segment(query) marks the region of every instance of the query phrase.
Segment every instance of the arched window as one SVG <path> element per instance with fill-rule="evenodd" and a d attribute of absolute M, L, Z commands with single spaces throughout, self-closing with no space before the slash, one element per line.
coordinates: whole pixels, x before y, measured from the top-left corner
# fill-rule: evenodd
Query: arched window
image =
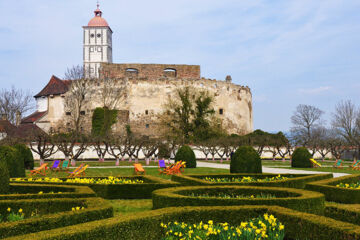
<path fill-rule="evenodd" d="M 125 74 L 127 77 L 137 77 L 138 73 L 138 69 L 132 68 L 127 68 Z"/>
<path fill-rule="evenodd" d="M 177 76 L 177 72 L 176 69 L 170 68 L 165 68 L 164 71 L 164 76 L 167 77 L 175 77 Z"/>

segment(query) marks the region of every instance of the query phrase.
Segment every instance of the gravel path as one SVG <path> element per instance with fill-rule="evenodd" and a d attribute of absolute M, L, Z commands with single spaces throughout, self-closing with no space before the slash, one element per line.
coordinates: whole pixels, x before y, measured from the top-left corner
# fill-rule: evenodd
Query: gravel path
<path fill-rule="evenodd" d="M 262 169 L 264 173 L 284 174 L 288 173 L 293 174 L 321 174 L 332 173 L 330 172 L 310 171 L 302 170 L 285 169 L 281 168 L 276 168 L 264 167 L 263 165 Z M 220 168 L 223 169 L 230 169 L 230 165 L 228 164 L 222 164 L 206 162 L 197 162 L 197 166 L 200 167 Z M 339 177 L 347 175 L 350 175 L 346 173 L 333 173 L 334 177 Z"/>

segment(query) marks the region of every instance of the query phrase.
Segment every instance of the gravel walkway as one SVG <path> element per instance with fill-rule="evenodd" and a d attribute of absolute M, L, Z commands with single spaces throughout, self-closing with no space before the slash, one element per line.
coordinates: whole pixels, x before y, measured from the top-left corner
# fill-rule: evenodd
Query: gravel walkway
<path fill-rule="evenodd" d="M 264 173 L 284 174 L 288 173 L 293 174 L 321 174 L 332 173 L 330 172 L 310 171 L 302 170 L 285 169 L 281 168 L 276 168 L 264 167 L 263 165 L 262 169 Z M 197 162 L 197 166 L 200 167 L 218 168 L 225 169 L 230 169 L 230 165 L 228 164 L 222 164 L 206 162 Z M 334 177 L 339 177 L 343 176 L 348 175 L 350 174 L 344 173 L 333 173 Z"/>

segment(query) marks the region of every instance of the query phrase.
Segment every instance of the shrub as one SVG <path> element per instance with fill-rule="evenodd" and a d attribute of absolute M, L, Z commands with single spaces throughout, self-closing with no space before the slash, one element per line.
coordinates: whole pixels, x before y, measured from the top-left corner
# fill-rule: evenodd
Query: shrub
<path fill-rule="evenodd" d="M 307 183 L 321 180 L 326 179 L 333 178 L 333 174 L 281 174 L 281 176 L 289 178 L 285 180 L 265 182 L 235 182 L 225 183 L 217 182 L 219 183 L 210 182 L 205 180 L 206 177 L 215 178 L 240 178 L 244 177 L 263 178 L 270 178 L 275 177 L 278 175 L 270 174 L 208 174 L 206 175 L 173 175 L 171 178 L 172 181 L 178 182 L 184 185 L 194 186 L 195 185 L 243 185 L 277 187 L 283 187 L 298 188 L 303 189 Z"/>
<path fill-rule="evenodd" d="M 189 187 L 185 187 L 167 188 L 154 191 L 152 196 L 154 209 L 179 206 L 223 206 L 246 205 L 274 205 L 281 206 L 300 211 L 318 214 L 323 214 L 325 203 L 325 198 L 323 194 L 299 189 L 265 187 L 243 186 L 191 186 Z M 230 195 L 235 195 L 254 196 L 262 194 L 264 195 L 274 195 L 276 198 L 223 198 L 219 197 L 219 194 Z M 203 195 L 215 196 L 217 197 L 203 197 Z"/>
<path fill-rule="evenodd" d="M 25 169 L 32 170 L 34 167 L 34 159 L 31 150 L 24 144 L 17 144 L 13 146 L 19 151 L 19 152 L 24 162 Z"/>
<path fill-rule="evenodd" d="M 178 150 L 175 156 L 175 162 L 181 161 L 185 161 L 186 163 L 186 168 L 196 168 L 196 159 L 195 155 L 193 151 L 190 146 L 184 145 Z"/>
<path fill-rule="evenodd" d="M 9 189 L 9 173 L 6 162 L 0 160 L 0 193 L 7 193 Z"/>
<path fill-rule="evenodd" d="M 249 146 L 240 146 L 236 151 L 232 157 L 230 164 L 230 173 L 262 173 L 262 170 L 261 159 L 259 155 L 254 149 L 253 147 Z"/>
<path fill-rule="evenodd" d="M 221 206 L 219 207 L 197 207 L 169 208 L 143 212 L 138 214 L 95 221 L 84 223 L 80 225 L 72 225 L 65 228 L 61 228 L 19 236 L 11 239 L 16 240 L 51 239 L 68 240 L 72 239 L 85 240 L 105 239 L 109 240 L 116 239 L 145 239 L 150 240 L 161 239 L 165 236 L 165 232 L 161 227 L 161 223 L 174 222 L 174 221 L 191 223 L 206 222 L 212 219 L 214 223 L 223 222 L 234 225 L 266 213 L 271 214 L 277 218 L 285 227 L 285 239 L 314 239 L 318 240 L 341 239 L 347 239 L 360 240 L 360 227 L 356 225 L 339 221 L 329 218 L 312 214 L 300 212 L 276 206 Z"/>
<path fill-rule="evenodd" d="M 0 161 L 4 159 L 6 163 L 8 168 L 10 177 L 25 177 L 25 171 L 24 162 L 21 156 L 19 151 L 15 148 L 8 146 L 0 146 Z"/>
<path fill-rule="evenodd" d="M 295 150 L 292 155 L 292 160 L 291 165 L 292 167 L 305 168 L 311 168 L 312 166 L 310 159 L 312 157 L 308 150 L 304 147 L 300 147 Z"/>
<path fill-rule="evenodd" d="M 359 181 L 360 174 L 352 174 L 354 175 L 349 175 L 341 177 L 329 179 L 313 182 L 307 183 L 305 188 L 311 191 L 315 191 L 323 193 L 325 196 L 327 201 L 343 203 L 356 204 L 360 204 L 360 189 L 344 188 L 335 186 L 338 184 L 343 183 L 351 184 L 351 183 Z"/>

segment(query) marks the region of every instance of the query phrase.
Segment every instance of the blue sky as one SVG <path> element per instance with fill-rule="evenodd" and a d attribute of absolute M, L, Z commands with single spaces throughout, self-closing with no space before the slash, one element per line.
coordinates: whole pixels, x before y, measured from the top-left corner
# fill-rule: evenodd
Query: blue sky
<path fill-rule="evenodd" d="M 221 0 L 187 0 L 175 1 L 155 0 L 151 1 L 141 0 L 100 0 L 100 6 L 104 17 L 109 23 L 113 31 L 113 50 L 114 62 L 200 64 L 202 76 L 223 80 L 227 74 L 231 74 L 234 83 L 251 87 L 253 97 L 254 127 L 269 131 L 287 131 L 291 126 L 290 117 L 298 104 L 311 104 L 325 111 L 328 120 L 337 102 L 348 99 L 359 104 L 360 80 L 360 0 Z M 1 13 L 0 18 L 0 88 L 8 88 L 12 85 L 18 88 L 28 89 L 35 94 L 43 88 L 53 74 L 61 78 L 67 67 L 82 63 L 82 28 L 93 16 L 93 11 L 96 7 L 96 0 L 15 0 L 0 0 Z"/>

